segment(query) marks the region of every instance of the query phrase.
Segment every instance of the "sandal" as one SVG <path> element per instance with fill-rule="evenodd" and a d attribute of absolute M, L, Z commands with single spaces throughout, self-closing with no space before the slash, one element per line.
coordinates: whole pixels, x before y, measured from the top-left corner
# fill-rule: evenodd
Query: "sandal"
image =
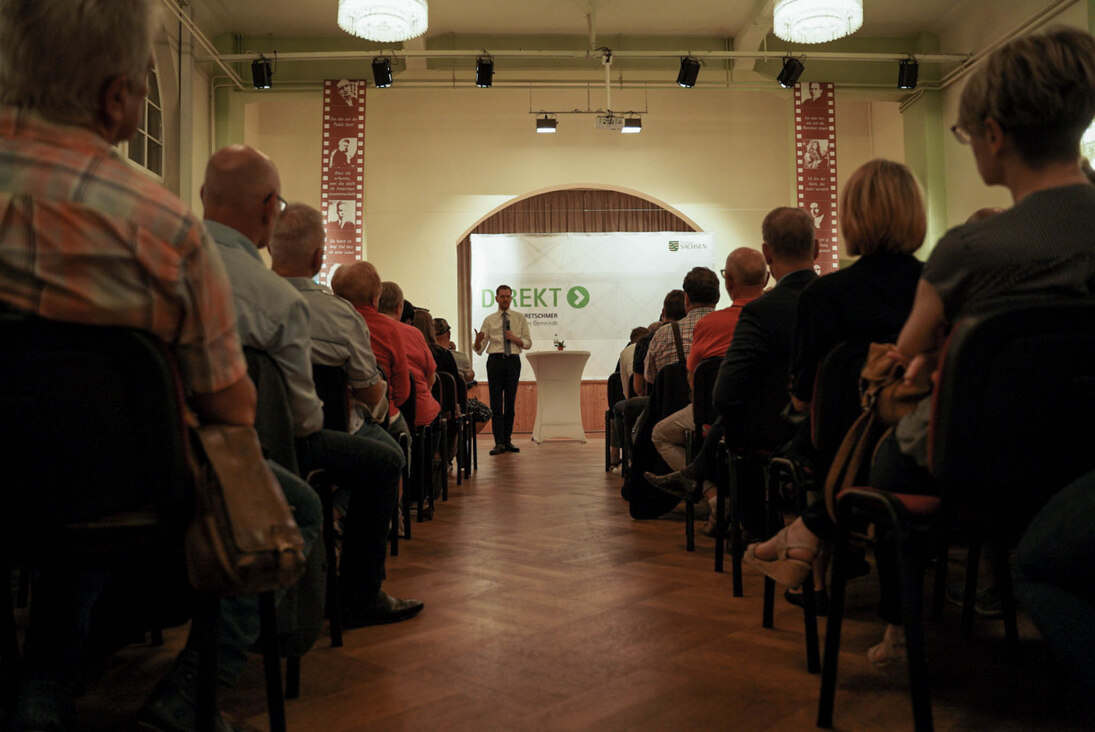
<path fill-rule="evenodd" d="M 744 556 L 744 562 L 779 583 L 793 589 L 798 588 L 812 572 L 812 563 L 819 553 L 819 545 L 787 544 L 789 527 L 786 527 L 775 536 L 776 559 L 767 560 L 757 557 L 754 551 L 759 544 L 750 544 Z M 810 561 L 803 560 L 788 556 L 788 551 L 792 549 L 801 549 L 812 553 Z"/>
<path fill-rule="evenodd" d="M 897 662 L 907 660 L 907 651 L 903 628 L 894 633 L 888 629 L 881 642 L 869 648 L 867 658 L 876 669 L 883 670 Z"/>

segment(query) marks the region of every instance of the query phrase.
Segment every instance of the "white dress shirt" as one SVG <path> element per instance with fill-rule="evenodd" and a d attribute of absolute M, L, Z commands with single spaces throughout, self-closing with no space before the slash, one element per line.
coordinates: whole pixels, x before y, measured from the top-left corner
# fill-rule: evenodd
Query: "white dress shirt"
<path fill-rule="evenodd" d="M 504 354 L 505 343 L 502 311 L 497 311 L 485 317 L 480 331 L 486 334 L 485 349 L 488 354 Z M 531 349 L 532 343 L 528 323 L 524 315 L 511 309 L 506 311 L 509 319 L 509 330 L 521 340 L 521 344 L 511 343 L 511 355 L 517 355 L 523 350 Z M 475 349 L 477 354 L 482 354 L 485 346 L 481 345 Z"/>

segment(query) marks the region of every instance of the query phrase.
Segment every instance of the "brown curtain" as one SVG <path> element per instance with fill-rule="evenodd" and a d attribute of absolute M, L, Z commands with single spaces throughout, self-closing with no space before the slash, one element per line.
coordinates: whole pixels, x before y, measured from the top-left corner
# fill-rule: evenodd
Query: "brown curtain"
<path fill-rule="evenodd" d="M 694 228 L 678 216 L 647 200 L 617 191 L 591 189 L 566 189 L 537 195 L 515 202 L 486 219 L 470 232 L 479 234 L 588 232 L 642 232 L 653 231 L 694 232 Z M 471 257 L 470 233 L 458 246 L 458 308 L 461 350 L 470 352 L 472 326 L 470 280 Z"/>

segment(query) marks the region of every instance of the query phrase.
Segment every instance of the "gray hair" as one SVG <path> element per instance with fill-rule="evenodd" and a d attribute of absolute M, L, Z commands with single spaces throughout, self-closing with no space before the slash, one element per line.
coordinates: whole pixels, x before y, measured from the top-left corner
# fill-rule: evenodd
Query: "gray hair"
<path fill-rule="evenodd" d="M 270 253 L 275 264 L 279 263 L 300 266 L 310 264 L 314 251 L 323 245 L 324 223 L 322 214 L 313 207 L 300 203 L 290 203 L 279 216 L 270 246 Z"/>
<path fill-rule="evenodd" d="M 34 110 L 51 121 L 68 124 L 97 123 L 101 110 L 100 94 L 110 80 L 121 75 L 127 75 L 131 83 L 143 83 L 152 50 L 154 13 L 149 0 L 1 0 L 0 5 L 0 103 Z"/>

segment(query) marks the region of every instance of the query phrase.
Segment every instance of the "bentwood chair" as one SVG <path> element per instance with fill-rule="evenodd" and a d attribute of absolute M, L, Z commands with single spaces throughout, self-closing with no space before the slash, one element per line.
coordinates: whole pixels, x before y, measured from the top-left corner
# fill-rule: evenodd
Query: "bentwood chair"
<path fill-rule="evenodd" d="M 940 496 L 902 495 L 871 488 L 851 488 L 838 495 L 833 578 L 817 726 L 832 726 L 844 598 L 845 570 L 852 527 L 865 520 L 876 522 L 878 541 L 888 541 L 897 560 L 902 618 L 905 629 L 914 725 L 917 730 L 932 729 L 930 687 L 925 661 L 922 619 L 925 534 L 930 531 L 946 532 L 955 523 L 962 524 L 972 549 L 985 540 L 997 548 L 996 579 L 1005 611 L 1006 647 L 1013 653 L 1018 643 L 1008 550 L 1037 511 L 1055 492 L 1095 466 L 1089 419 L 1095 408 L 1095 302 L 1070 302 L 1026 306 L 960 320 L 954 327 L 942 357 L 942 365 L 933 400 L 929 460 L 932 476 L 938 481 Z M 973 608 L 976 585 L 976 551 L 970 553 L 964 611 Z M 937 565 L 937 591 L 945 579 L 945 558 Z"/>

